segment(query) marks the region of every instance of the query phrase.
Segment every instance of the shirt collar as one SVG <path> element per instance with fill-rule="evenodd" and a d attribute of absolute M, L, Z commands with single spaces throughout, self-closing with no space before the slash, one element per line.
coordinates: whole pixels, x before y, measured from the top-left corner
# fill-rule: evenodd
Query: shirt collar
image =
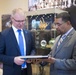
<path fill-rule="evenodd" d="M 73 30 L 73 26 L 71 29 L 67 31 L 64 35 L 66 35 L 66 36 Z"/>
<path fill-rule="evenodd" d="M 12 27 L 15 33 L 16 32 L 17 32 L 18 29 L 14 26 L 12 24 Z M 21 30 L 22 32 L 22 29 Z"/>
<path fill-rule="evenodd" d="M 66 32 L 66 33 L 62 35 L 62 38 L 64 38 L 73 30 L 73 26 L 71 29 Z"/>

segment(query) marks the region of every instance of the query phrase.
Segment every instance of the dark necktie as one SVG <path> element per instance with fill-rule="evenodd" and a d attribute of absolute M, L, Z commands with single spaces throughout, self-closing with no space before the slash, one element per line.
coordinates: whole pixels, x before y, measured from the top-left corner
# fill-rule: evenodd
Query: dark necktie
<path fill-rule="evenodd" d="M 18 30 L 18 35 L 19 45 L 21 56 L 24 56 L 24 45 L 23 38 L 21 32 L 21 30 Z M 22 67 L 23 69 L 26 65 L 25 61 L 22 65 Z"/>

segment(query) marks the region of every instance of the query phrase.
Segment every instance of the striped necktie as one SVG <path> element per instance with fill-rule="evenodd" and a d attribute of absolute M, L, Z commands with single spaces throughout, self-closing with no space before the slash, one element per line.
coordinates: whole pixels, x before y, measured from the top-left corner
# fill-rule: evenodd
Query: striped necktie
<path fill-rule="evenodd" d="M 66 35 L 63 35 L 58 42 L 57 49 L 63 41 L 65 39 Z"/>

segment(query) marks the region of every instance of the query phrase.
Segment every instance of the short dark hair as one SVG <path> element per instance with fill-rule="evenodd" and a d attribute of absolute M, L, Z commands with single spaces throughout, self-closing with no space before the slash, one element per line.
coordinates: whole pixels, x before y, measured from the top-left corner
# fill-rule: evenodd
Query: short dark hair
<path fill-rule="evenodd" d="M 56 18 L 62 18 L 62 21 L 66 22 L 69 21 L 71 22 L 70 16 L 68 12 L 63 12 L 58 14 L 57 13 Z"/>

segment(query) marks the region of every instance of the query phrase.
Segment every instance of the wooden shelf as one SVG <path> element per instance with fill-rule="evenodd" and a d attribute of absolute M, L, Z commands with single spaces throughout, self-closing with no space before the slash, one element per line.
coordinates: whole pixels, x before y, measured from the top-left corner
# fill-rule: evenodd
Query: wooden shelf
<path fill-rule="evenodd" d="M 57 9 L 52 8 L 49 8 L 47 9 L 38 10 L 34 11 L 30 11 L 26 12 L 26 16 L 30 16 L 43 14 L 55 13 L 66 12 L 60 9 L 55 8 Z"/>
<path fill-rule="evenodd" d="M 42 32 L 40 31 L 44 32 L 42 31 L 48 32 L 52 30 L 31 30 L 31 32 Z"/>

